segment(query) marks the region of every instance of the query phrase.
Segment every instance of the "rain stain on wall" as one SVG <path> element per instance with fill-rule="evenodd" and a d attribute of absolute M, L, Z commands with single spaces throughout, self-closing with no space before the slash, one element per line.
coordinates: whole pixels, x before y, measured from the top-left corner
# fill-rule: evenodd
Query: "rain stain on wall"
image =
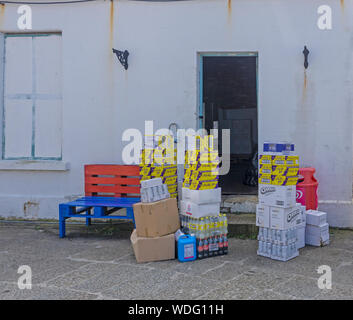
<path fill-rule="evenodd" d="M 5 4 L 1 3 L 0 6 L 0 29 L 3 25 L 4 20 L 5 8 Z"/>
<path fill-rule="evenodd" d="M 231 21 L 232 15 L 232 0 L 227 0 L 227 8 L 228 16 L 227 14 L 228 18 L 228 23 L 232 22 Z"/>

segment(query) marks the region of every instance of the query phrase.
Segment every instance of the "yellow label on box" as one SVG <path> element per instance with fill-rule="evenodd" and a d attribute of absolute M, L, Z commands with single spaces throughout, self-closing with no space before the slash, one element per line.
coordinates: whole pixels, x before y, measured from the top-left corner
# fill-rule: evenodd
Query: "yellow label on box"
<path fill-rule="evenodd" d="M 192 174 L 193 174 L 193 170 L 191 169 L 186 169 L 184 175 L 184 179 L 190 179 Z"/>
<path fill-rule="evenodd" d="M 183 181 L 183 185 L 181 185 L 185 188 L 189 188 L 191 181 L 190 179 L 184 179 Z"/>
<path fill-rule="evenodd" d="M 261 166 L 260 164 L 259 170 L 259 174 L 271 174 L 272 172 L 272 165 L 270 164 L 262 164 Z"/>
<path fill-rule="evenodd" d="M 200 172 L 205 171 L 213 171 L 219 168 L 219 162 L 215 162 L 213 163 L 204 163 L 206 164 L 199 163 L 195 165 L 192 166 L 194 166 L 193 170 L 196 170 Z"/>
<path fill-rule="evenodd" d="M 170 193 L 170 197 L 173 198 L 177 198 L 178 196 L 178 192 L 174 192 L 176 193 Z"/>
<path fill-rule="evenodd" d="M 202 164 L 209 163 L 219 163 L 219 157 L 218 152 L 207 152 L 205 153 L 201 153 L 199 158 L 199 162 Z"/>
<path fill-rule="evenodd" d="M 174 166 L 166 167 L 168 166 L 163 166 L 159 167 L 154 167 L 151 174 L 152 177 L 165 177 L 177 175 L 177 168 Z"/>
<path fill-rule="evenodd" d="M 260 174 L 259 177 L 259 181 L 258 179 L 259 184 L 271 184 L 272 182 L 272 178 L 271 174 Z"/>
<path fill-rule="evenodd" d="M 204 181 L 211 181 L 217 179 L 218 179 L 218 171 L 207 171 L 201 172 L 197 171 L 193 171 L 191 176 L 191 180 Z"/>
<path fill-rule="evenodd" d="M 262 165 L 268 164 L 272 164 L 272 156 L 270 155 L 260 155 L 259 158 L 259 164 Z"/>
<path fill-rule="evenodd" d="M 292 167 L 284 165 L 283 166 L 277 165 L 279 166 L 272 166 L 272 175 L 292 176 L 297 176 L 299 171 L 299 167 Z"/>
<path fill-rule="evenodd" d="M 148 166 L 143 166 L 145 167 L 140 167 L 140 175 L 142 176 L 146 176 L 150 175 L 152 171 L 152 167 Z"/>
<path fill-rule="evenodd" d="M 192 181 L 189 187 L 191 191 L 192 190 L 201 190 L 214 189 L 218 187 L 218 180 L 213 180 L 215 181 Z"/>
<path fill-rule="evenodd" d="M 282 176 L 276 175 L 278 176 L 272 176 L 272 184 L 275 185 L 283 185 L 281 186 L 288 185 L 296 185 L 298 181 L 298 176 L 292 176 L 294 177 L 288 176 Z"/>
<path fill-rule="evenodd" d="M 272 164 L 275 165 L 280 165 L 295 166 L 299 166 L 299 156 L 289 156 L 280 155 L 276 156 L 273 156 L 272 159 Z"/>
<path fill-rule="evenodd" d="M 177 192 L 177 189 L 178 185 L 176 184 L 172 185 L 169 185 L 167 186 L 168 190 L 169 193 L 173 193 Z"/>
<path fill-rule="evenodd" d="M 178 179 L 177 175 L 172 176 L 164 177 L 163 176 L 162 181 L 163 183 L 167 185 L 172 185 L 177 183 L 177 177 Z"/>

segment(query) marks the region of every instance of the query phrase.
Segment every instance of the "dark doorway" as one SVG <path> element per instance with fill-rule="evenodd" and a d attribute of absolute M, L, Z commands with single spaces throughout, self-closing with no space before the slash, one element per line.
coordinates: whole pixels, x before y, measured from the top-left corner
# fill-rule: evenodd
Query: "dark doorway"
<path fill-rule="evenodd" d="M 257 150 L 258 143 L 257 98 L 257 56 L 253 53 L 252 55 L 232 56 L 213 56 L 205 55 L 201 56 L 202 62 L 202 98 L 204 119 L 203 123 L 203 127 L 208 130 L 218 126 L 220 130 L 219 143 L 219 150 L 222 154 L 221 145 L 221 129 L 230 129 L 230 143 L 231 163 L 230 172 L 224 176 L 220 176 L 220 184 L 223 194 L 257 194 Z"/>

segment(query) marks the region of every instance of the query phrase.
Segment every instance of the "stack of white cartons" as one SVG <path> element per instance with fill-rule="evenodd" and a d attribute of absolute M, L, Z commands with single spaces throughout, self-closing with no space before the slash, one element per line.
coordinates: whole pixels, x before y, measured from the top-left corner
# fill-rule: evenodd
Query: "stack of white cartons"
<path fill-rule="evenodd" d="M 303 234 L 299 233 L 298 229 L 304 227 L 305 231 L 305 208 L 296 202 L 296 188 L 297 176 L 299 168 L 299 157 L 291 154 L 294 149 L 293 144 L 275 143 L 268 144 L 264 143 L 264 153 L 259 156 L 259 201 L 256 212 L 256 225 L 260 227 L 258 236 L 259 244 L 258 255 L 272 258 L 277 260 L 286 261 L 299 255 L 298 249 L 303 246 Z"/>
<path fill-rule="evenodd" d="M 140 191 L 141 195 L 141 202 L 146 203 L 148 203 L 162 200 L 170 197 L 170 194 L 169 194 L 167 185 L 163 184 L 161 178 L 156 178 L 152 179 L 146 180 L 141 181 L 141 187 Z"/>
<path fill-rule="evenodd" d="M 305 239 L 305 243 L 309 245 L 316 246 L 324 246 L 329 244 L 329 225 L 327 222 L 327 213 L 315 210 L 306 210 L 306 220 Z"/>

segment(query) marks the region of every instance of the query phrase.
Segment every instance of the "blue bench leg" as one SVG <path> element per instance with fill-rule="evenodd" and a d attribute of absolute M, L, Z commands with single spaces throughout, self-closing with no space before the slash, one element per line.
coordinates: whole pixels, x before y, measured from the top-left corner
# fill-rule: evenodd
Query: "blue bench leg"
<path fill-rule="evenodd" d="M 134 228 L 136 228 L 135 221 L 134 217 L 133 208 L 128 208 L 126 209 L 127 211 L 127 217 L 132 220 L 133 224 L 134 224 Z"/>
<path fill-rule="evenodd" d="M 86 218 L 86 226 L 90 226 L 91 224 L 91 218 Z"/>
<path fill-rule="evenodd" d="M 59 214 L 59 236 L 60 238 L 64 238 L 66 234 L 66 229 L 65 222 L 66 218 L 65 218 L 63 213 L 61 211 Z"/>

